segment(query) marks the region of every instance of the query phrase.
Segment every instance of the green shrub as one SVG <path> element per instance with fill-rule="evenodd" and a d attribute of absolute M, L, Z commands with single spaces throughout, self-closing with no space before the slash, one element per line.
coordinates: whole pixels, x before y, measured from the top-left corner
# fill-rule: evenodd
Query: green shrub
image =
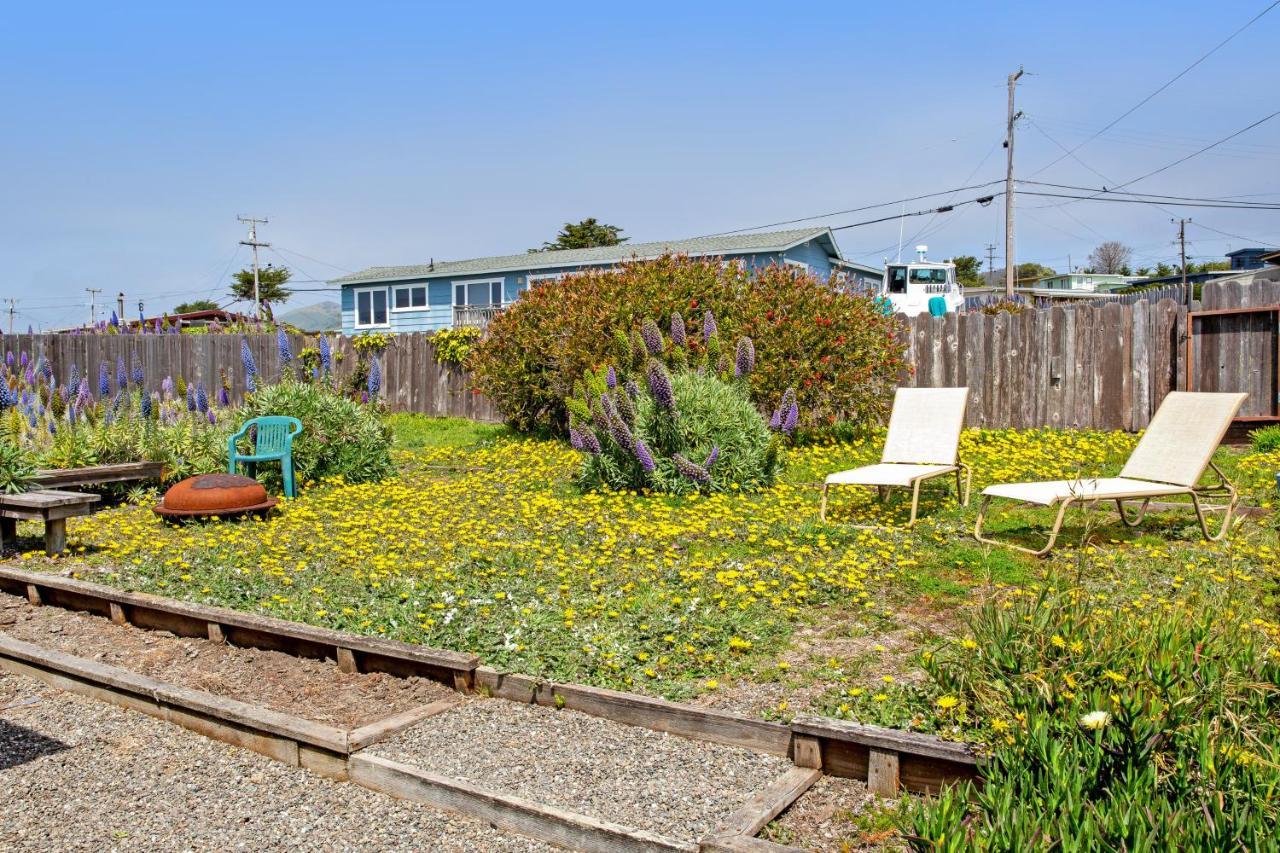
<path fill-rule="evenodd" d="M 35 466 L 30 452 L 7 440 L 0 440 L 0 492 L 11 494 L 27 491 L 36 476 Z"/>
<path fill-rule="evenodd" d="M 990 721 L 993 753 L 983 769 L 984 785 L 980 792 L 963 785 L 917 805 L 909 817 L 917 848 L 925 850 L 1253 850 L 1273 847 L 1272 830 L 1279 815 L 1280 759 L 1280 669 L 1277 665 L 1276 626 L 1247 617 L 1221 586 L 1190 592 L 1167 605 L 1107 606 L 1092 595 L 1064 587 L 988 602 L 971 618 L 969 640 L 949 646 L 925 664 L 938 687 L 962 707 L 973 708 Z"/>
<path fill-rule="evenodd" d="M 1259 453 L 1269 453 L 1280 450 L 1280 425 L 1271 425 L 1251 432 L 1250 437 L 1253 450 Z"/>
<path fill-rule="evenodd" d="M 303 423 L 304 431 L 293 441 L 293 457 L 299 482 L 308 482 L 339 476 L 352 483 L 374 481 L 393 476 L 395 469 L 390 455 L 391 431 L 375 408 L 361 404 L 323 385 L 307 384 L 287 380 L 275 385 L 261 386 L 252 394 L 246 396 L 244 405 L 236 411 L 237 427 L 251 418 L 270 415 L 296 417 Z M 278 466 L 262 466 L 273 486 L 278 476 Z"/>
<path fill-rule="evenodd" d="M 799 397 L 802 430 L 826 429 L 840 419 L 865 424 L 879 422 L 887 411 L 899 371 L 905 366 L 896 320 L 879 311 L 871 299 L 848 294 L 834 284 L 788 266 L 751 270 L 733 262 L 722 266 L 719 260 L 667 256 L 653 261 L 624 264 L 612 270 L 587 271 L 558 282 L 539 284 L 491 321 L 487 335 L 473 348 L 470 358 L 477 388 L 491 398 L 515 428 L 526 430 L 544 426 L 563 431 L 569 423 L 564 403 L 575 380 L 611 359 L 617 333 L 627 334 L 645 318 L 658 318 L 666 329 L 674 318 L 690 340 L 692 356 L 706 355 L 701 326 L 704 311 L 714 311 L 723 341 L 750 336 L 762 354 L 748 385 L 751 401 L 762 411 L 776 404 L 781 389 L 794 385 Z"/>
<path fill-rule="evenodd" d="M 652 321 L 647 321 L 634 340 L 620 335 L 616 343 L 619 365 L 586 374 L 569 402 L 571 444 L 586 454 L 581 481 L 586 488 L 645 489 L 677 494 L 760 488 L 772 485 L 780 468 L 779 441 L 749 399 L 745 388 L 756 359 L 750 339 L 740 340 L 733 368 L 719 352 L 718 339 L 713 336 L 694 369 L 686 342 L 669 345 Z M 675 367 L 672 372 L 652 355 L 665 353 Z M 788 419 L 788 433 L 794 426 L 795 413 Z M 783 410 L 791 405 L 779 406 L 779 428 Z"/>
<path fill-rule="evenodd" d="M 437 360 L 445 364 L 462 365 L 466 360 L 473 346 L 481 337 L 481 329 L 473 327 L 462 327 L 464 328 L 442 330 L 434 333 L 431 338 Z"/>

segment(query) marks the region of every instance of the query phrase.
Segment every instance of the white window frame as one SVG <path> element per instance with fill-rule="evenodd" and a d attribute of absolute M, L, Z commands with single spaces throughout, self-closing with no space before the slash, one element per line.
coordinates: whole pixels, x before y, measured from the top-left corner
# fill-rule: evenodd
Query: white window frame
<path fill-rule="evenodd" d="M 391 307 L 389 288 L 382 286 L 371 287 L 353 288 L 353 329 L 359 329 L 386 328 L 390 327 Z M 384 294 L 386 315 L 386 321 L 381 323 L 373 322 L 365 324 L 360 323 L 359 295 L 366 292 L 370 294 L 380 292 Z M 370 301 L 370 320 L 374 318 L 375 314 L 372 295 Z"/>
<path fill-rule="evenodd" d="M 572 274 L 570 271 L 561 271 L 563 272 L 536 274 L 529 274 L 526 280 L 528 287 L 531 288 L 536 285 L 544 282 L 555 281 L 560 281 Z"/>
<path fill-rule="evenodd" d="M 507 304 L 505 296 L 505 278 L 486 278 L 455 280 L 451 282 L 452 287 L 451 306 L 460 307 L 457 299 L 458 287 L 464 287 L 464 294 L 469 294 L 471 285 L 488 284 L 491 288 L 495 284 L 499 285 L 499 302 L 484 303 L 476 307 L 491 306 L 500 307 Z M 470 307 L 471 303 L 464 301 L 461 305 L 465 307 Z"/>
<path fill-rule="evenodd" d="M 791 259 L 784 258 L 784 265 L 798 268 L 806 272 L 810 272 L 812 269 L 811 265 L 805 262 Z"/>
<path fill-rule="evenodd" d="M 428 310 L 430 306 L 429 286 L 426 282 L 421 284 L 394 285 L 391 289 L 389 308 L 390 312 L 399 313 L 417 311 L 419 312 Z M 401 290 L 411 290 L 421 288 L 424 292 L 424 303 L 420 306 L 413 306 L 412 303 L 409 307 L 401 308 L 395 307 L 396 295 Z M 412 293 L 409 299 L 412 300 Z"/>

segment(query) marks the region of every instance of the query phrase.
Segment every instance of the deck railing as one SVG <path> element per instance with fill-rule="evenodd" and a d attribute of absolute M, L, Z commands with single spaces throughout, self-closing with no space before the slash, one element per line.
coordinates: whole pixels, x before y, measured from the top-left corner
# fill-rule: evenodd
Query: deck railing
<path fill-rule="evenodd" d="M 453 310 L 453 318 L 452 322 L 453 328 L 474 328 L 485 329 L 492 318 L 503 310 L 503 305 L 483 305 L 461 306 L 454 305 Z"/>

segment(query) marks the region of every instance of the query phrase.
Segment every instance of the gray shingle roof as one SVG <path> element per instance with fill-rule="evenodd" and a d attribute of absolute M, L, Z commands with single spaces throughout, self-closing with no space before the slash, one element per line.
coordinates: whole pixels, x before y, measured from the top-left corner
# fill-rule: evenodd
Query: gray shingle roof
<path fill-rule="evenodd" d="M 655 258 L 667 253 L 701 256 L 713 256 L 759 252 L 763 253 L 781 251 L 817 237 L 830 234 L 829 229 L 824 227 L 640 243 L 626 243 L 616 246 L 550 251 L 403 266 L 376 266 L 334 280 L 330 283 L 346 284 L 428 277 L 483 274 L 580 265 L 618 263 L 626 260 Z"/>

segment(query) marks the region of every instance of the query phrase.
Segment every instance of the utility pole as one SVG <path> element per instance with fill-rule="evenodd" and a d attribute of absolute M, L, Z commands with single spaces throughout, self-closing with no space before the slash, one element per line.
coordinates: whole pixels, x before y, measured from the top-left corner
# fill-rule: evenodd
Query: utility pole
<path fill-rule="evenodd" d="M 16 299 L 12 298 L 6 298 L 5 302 L 8 302 L 8 332 L 11 337 L 14 333 L 14 321 L 16 310 Z"/>
<path fill-rule="evenodd" d="M 1193 297 L 1192 290 L 1188 287 L 1187 276 L 1186 248 L 1185 233 L 1185 225 L 1189 220 L 1184 218 L 1179 220 L 1179 236 L 1181 267 L 1181 284 L 1184 290 L 1184 296 L 1188 310 L 1192 310 Z"/>
<path fill-rule="evenodd" d="M 1006 263 L 1005 286 L 1007 300 L 1013 298 L 1017 274 L 1015 261 L 1014 240 L 1014 150 L 1015 124 L 1021 113 L 1015 111 L 1015 96 L 1016 82 L 1024 73 L 1021 66 L 1018 71 L 1008 76 L 1008 102 L 1007 137 L 1005 143 L 1007 151 L 1007 160 L 1005 218 L 1005 259 Z"/>
<path fill-rule="evenodd" d="M 259 286 L 259 270 L 258 251 L 259 247 L 270 247 L 270 243 L 258 242 L 256 235 L 256 224 L 268 224 L 268 219 L 264 217 L 260 219 L 251 217 L 237 216 L 238 222 L 249 224 L 249 231 L 248 240 L 239 241 L 241 245 L 252 246 L 253 252 L 254 302 L 255 319 L 261 320 L 261 304 Z"/>
<path fill-rule="evenodd" d="M 124 313 L 125 295 L 121 290 L 117 295 L 117 317 L 122 326 L 125 322 L 125 311 Z"/>
<path fill-rule="evenodd" d="M 986 250 L 988 257 L 988 268 L 987 285 L 990 286 L 994 283 L 994 266 L 993 268 L 995 245 L 993 244 L 986 244 Z"/>
<path fill-rule="evenodd" d="M 90 295 L 91 302 L 90 306 L 91 310 L 91 326 L 96 323 L 96 295 L 103 290 L 100 288 L 84 288 Z"/>

